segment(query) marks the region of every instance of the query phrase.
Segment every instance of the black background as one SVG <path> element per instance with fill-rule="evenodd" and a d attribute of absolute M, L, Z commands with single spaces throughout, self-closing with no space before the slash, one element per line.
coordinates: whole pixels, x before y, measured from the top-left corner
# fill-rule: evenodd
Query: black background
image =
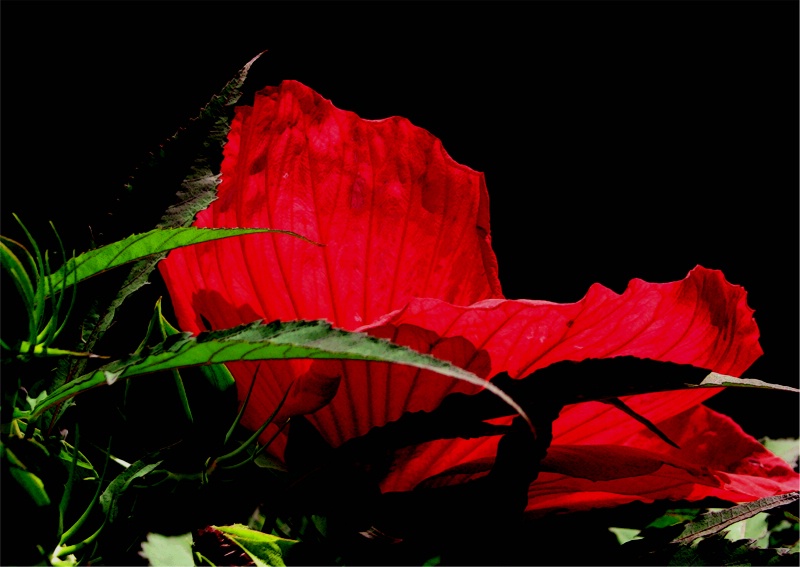
<path fill-rule="evenodd" d="M 54 248 L 46 222 L 52 219 L 69 248 L 85 251 L 94 239 L 98 244 L 151 228 L 164 207 L 115 206 L 124 182 L 144 157 L 190 118 L 255 54 L 268 50 L 252 70 L 248 85 L 260 87 L 293 78 L 305 83 L 340 107 L 371 119 L 401 114 L 438 137 L 455 160 L 485 173 L 491 201 L 493 240 L 506 297 L 577 302 L 595 281 L 621 292 L 632 277 L 656 282 L 681 279 L 697 264 L 722 270 L 729 281 L 745 287 L 761 331 L 765 354 L 746 375 L 771 382 L 798 385 L 798 4 L 794 2 L 492 2 L 290 2 L 50 2 L 4 0 L 0 3 L 2 95 L 2 234 L 21 238 L 10 213 L 17 212 L 43 245 Z M 709 404 L 733 416 L 754 436 L 797 436 L 798 398 L 789 392 L 726 391 Z M 126 312 L 144 322 L 150 314 Z"/>

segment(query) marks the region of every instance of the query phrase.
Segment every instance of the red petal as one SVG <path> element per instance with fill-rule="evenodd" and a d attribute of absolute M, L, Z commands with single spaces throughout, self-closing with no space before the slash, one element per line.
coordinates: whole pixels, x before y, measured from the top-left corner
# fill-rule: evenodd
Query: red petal
<path fill-rule="evenodd" d="M 528 512 L 535 515 L 556 511 L 574 511 L 606 506 L 614 506 L 634 501 L 650 502 L 660 499 L 697 501 L 710 496 L 736 502 L 745 502 L 800 489 L 800 476 L 781 459 L 772 454 L 729 418 L 701 405 L 657 423 L 658 427 L 679 444 L 681 449 L 671 447 L 645 429 L 622 445 L 568 445 L 555 438 L 542 464 L 543 471 L 529 489 Z M 395 468 L 383 484 L 384 491 L 407 490 L 420 483 L 426 486 L 442 486 L 480 477 L 490 469 L 497 444 L 497 437 L 477 440 L 451 440 L 428 443 L 405 453 L 395 464 Z"/>
<path fill-rule="evenodd" d="M 601 450 L 587 453 L 584 446 L 572 446 L 570 450 L 574 458 L 565 458 L 566 452 L 553 451 L 553 459 L 548 453 L 547 466 L 554 471 L 544 474 L 531 485 L 528 511 L 541 511 L 563 507 L 572 510 L 583 509 L 600 505 L 609 506 L 635 500 L 650 502 L 657 499 L 681 499 L 693 501 L 708 497 L 715 497 L 735 502 L 747 502 L 768 496 L 800 490 L 800 476 L 789 466 L 744 432 L 733 420 L 704 406 L 699 406 L 662 422 L 657 425 L 682 448 L 676 449 L 662 442 L 650 432 L 642 432 L 614 450 L 615 456 L 612 460 L 608 451 Z M 590 471 L 602 462 L 616 462 L 615 476 L 607 479 L 593 480 Z M 653 464 L 659 460 L 664 464 L 649 474 L 635 475 L 636 469 L 648 456 Z M 625 460 L 618 456 L 627 452 Z"/>
<path fill-rule="evenodd" d="M 255 235 L 174 250 L 160 265 L 180 327 L 195 333 L 205 329 L 203 317 L 214 330 L 257 320 L 328 319 L 341 328 L 352 329 L 400 307 L 416 296 L 439 298 L 459 305 L 501 295 L 495 256 L 490 246 L 488 198 L 483 175 L 451 160 L 436 137 L 398 117 L 375 121 L 362 120 L 353 113 L 340 110 L 307 87 L 291 80 L 258 93 L 253 107 L 238 107 L 225 148 L 218 199 L 197 216 L 196 227 L 266 227 L 296 232 L 325 245 L 320 247 L 287 235 Z M 243 423 L 255 428 L 272 410 L 293 378 L 308 370 L 308 364 L 291 363 L 273 371 L 266 371 L 256 386 L 250 406 L 259 408 L 255 415 L 246 414 Z M 288 399 L 283 413 L 309 412 L 327 402 L 324 393 L 330 393 L 330 376 L 305 385 Z M 254 366 L 231 364 L 241 396 L 247 389 Z"/>
<path fill-rule="evenodd" d="M 287 235 L 254 235 L 175 250 L 160 265 L 182 329 L 201 331 L 201 314 L 216 328 L 261 318 L 267 320 L 328 319 L 341 328 L 354 329 L 406 304 L 413 297 L 431 297 L 462 305 L 501 295 L 495 256 L 490 246 L 488 198 L 483 175 L 451 160 L 436 137 L 400 117 L 374 121 L 337 109 L 327 100 L 298 82 L 288 81 L 257 93 L 253 107 L 238 108 L 225 149 L 218 200 L 198 215 L 196 227 L 265 227 L 296 232 L 325 246 L 320 247 Z"/>
<path fill-rule="evenodd" d="M 255 235 L 176 250 L 160 265 L 181 327 L 196 332 L 205 328 L 203 318 L 215 329 L 257 320 L 326 318 L 342 328 L 364 330 L 442 357 L 487 378 L 504 371 L 518 378 L 557 361 L 628 355 L 689 364 L 738 376 L 761 354 L 756 327 L 742 289 L 727 283 L 720 272 L 697 267 L 683 281 L 660 285 L 634 280 L 621 296 L 597 284 L 578 303 L 561 305 L 540 301 L 503 301 L 489 235 L 488 198 L 482 175 L 452 161 L 434 136 L 398 117 L 368 122 L 339 109 L 300 83 L 288 81 L 259 93 L 252 108 L 239 108 L 225 150 L 219 199 L 198 216 L 197 226 L 269 227 L 297 232 L 325 245 L 320 247 L 286 235 Z M 289 384 L 298 381 L 283 413 L 311 411 L 329 399 L 340 376 L 342 383 L 332 403 L 312 416 L 322 432 L 334 445 L 398 417 L 402 412 L 433 408 L 450 392 L 474 387 L 410 368 L 373 363 L 287 361 L 264 363 L 244 423 L 254 428 L 273 410 Z M 672 460 L 652 471 L 653 459 L 629 442 L 648 433 L 639 423 L 605 405 L 585 404 L 565 409 L 555 426 L 556 444 L 615 444 L 621 471 L 639 470 L 639 478 L 674 478 L 687 474 L 686 461 Z M 627 402 L 657 424 L 692 408 L 714 390 L 634 396 Z M 434 463 L 415 458 L 408 461 L 407 471 L 417 464 L 418 478 L 432 475 L 459 458 L 478 464 L 473 446 Z M 248 387 L 254 364 L 231 365 L 241 392 Z M 647 481 L 630 498 L 662 493 L 667 485 Z M 583 487 L 588 499 L 601 500 L 611 490 Z M 749 481 L 733 488 L 746 493 Z M 595 482 L 620 482 L 616 477 Z"/>
<path fill-rule="evenodd" d="M 683 281 L 661 284 L 633 280 L 621 296 L 596 283 L 578 303 L 568 304 L 519 300 L 488 300 L 469 306 L 457 306 L 433 299 L 418 299 L 363 330 L 448 360 L 485 378 L 504 372 L 519 378 L 557 361 L 612 357 L 626 355 L 692 365 L 731 375 L 740 375 L 762 352 L 758 342 L 758 332 L 743 289 L 726 282 L 721 272 L 697 267 Z M 371 428 L 396 419 L 405 411 L 432 410 L 451 391 L 476 391 L 475 386 L 397 365 L 389 370 L 375 363 L 347 362 L 327 372 L 337 372 L 344 377 L 340 391 L 331 404 L 314 414 L 316 425 L 333 445 L 365 433 Z M 606 404 L 592 404 L 578 412 L 568 408 L 554 432 L 576 443 L 588 435 L 601 436 L 608 442 L 615 442 L 643 427 Z M 713 395 L 717 388 L 627 397 L 627 404 L 653 421 L 680 413 Z M 594 427 L 583 427 L 591 419 Z"/>
<path fill-rule="evenodd" d="M 492 375 L 506 371 L 513 377 L 521 377 L 555 362 L 627 355 L 694 365 L 733 375 L 740 375 L 762 352 L 758 340 L 758 330 L 746 301 L 746 293 L 742 287 L 729 284 L 721 272 L 697 266 L 684 280 L 656 285 L 634 278 L 621 296 L 598 284 L 593 285 L 581 301 L 570 304 L 558 304 L 542 301 L 514 300 L 488 300 L 465 307 L 430 299 L 415 299 L 400 311 L 390 314 L 370 327 L 409 325 L 432 331 L 442 337 L 461 336 L 490 356 Z"/>

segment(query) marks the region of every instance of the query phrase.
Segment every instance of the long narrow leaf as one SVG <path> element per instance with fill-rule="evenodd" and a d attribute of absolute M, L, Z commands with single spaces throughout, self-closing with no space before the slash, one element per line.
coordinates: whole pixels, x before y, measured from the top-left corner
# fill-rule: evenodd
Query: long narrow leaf
<path fill-rule="evenodd" d="M 63 522 L 67 507 L 69 503 L 74 482 L 76 475 L 78 460 L 78 451 L 80 439 L 79 432 L 79 424 L 76 422 L 75 429 L 73 451 L 69 473 L 67 479 L 59 506 L 59 529 L 58 533 L 59 537 L 63 534 L 64 528 Z"/>
<path fill-rule="evenodd" d="M 121 361 L 115 361 L 58 388 L 36 406 L 34 416 L 71 397 L 92 388 L 139 375 L 184 367 L 238 361 L 289 359 L 343 359 L 386 362 L 413 366 L 481 386 L 494 393 L 526 419 L 526 414 L 518 404 L 495 385 L 446 361 L 361 333 L 335 329 L 326 321 L 306 321 L 276 322 L 266 325 L 254 323 L 225 330 L 203 333 L 195 337 L 188 334 L 174 335 L 155 347 Z"/>
<path fill-rule="evenodd" d="M 44 258 L 41 253 L 36 241 L 17 215 L 12 213 L 15 219 L 22 229 L 28 239 L 33 250 L 33 258 L 35 259 L 34 270 L 34 283 L 35 285 L 32 316 L 32 320 L 34 323 L 34 331 L 30 336 L 32 342 L 36 342 L 37 332 L 44 315 L 45 310 L 46 286 L 44 279 L 45 277 L 45 269 Z"/>
<path fill-rule="evenodd" d="M 78 281 L 74 277 L 72 283 L 69 283 L 68 278 L 64 278 L 60 289 L 57 289 L 60 293 L 53 309 L 53 319 L 57 320 L 67 289 L 72 286 L 71 300 L 59 327 L 52 332 L 50 339 L 51 343 L 61 334 L 74 307 L 78 291 L 74 288 Z M 66 251 L 59 234 L 51 221 L 51 227 L 52 227 L 59 245 L 62 258 L 67 262 L 71 259 L 74 259 L 74 250 L 71 258 L 67 259 Z M 52 275 L 48 263 L 48 279 Z"/>
<path fill-rule="evenodd" d="M 166 176 L 183 175 L 181 189 L 177 194 L 178 201 L 167 208 L 156 228 L 175 228 L 188 226 L 199 211 L 205 209 L 216 197 L 216 186 L 219 181 L 215 166 L 227 137 L 234 106 L 242 94 L 242 88 L 251 67 L 262 54 L 259 53 L 244 65 L 232 79 L 228 81 L 219 93 L 215 94 L 193 119 L 160 145 L 158 152 L 153 152 L 128 180 L 125 194 L 138 195 L 140 199 L 151 199 L 162 192 L 161 180 Z M 107 299 L 103 299 L 84 319 L 83 350 L 91 351 L 113 322 L 116 311 L 128 296 L 144 285 L 163 254 L 154 254 L 135 263 L 118 291 Z M 78 359 L 59 365 L 53 385 L 57 387 L 84 372 L 85 361 Z"/>
<path fill-rule="evenodd" d="M 82 514 L 71 527 L 61 534 L 59 545 L 66 545 L 67 541 L 81 528 L 88 519 L 101 494 L 104 479 L 107 472 L 111 455 L 111 438 L 109 440 L 106 451 L 102 475 L 98 479 L 97 486 L 94 495 L 89 504 L 84 510 Z"/>
<path fill-rule="evenodd" d="M 723 387 L 754 388 L 787 391 L 795 393 L 800 393 L 800 389 L 784 385 L 768 383 L 757 379 L 741 378 L 737 378 L 713 372 L 705 377 L 702 382 L 694 387 Z"/>
<path fill-rule="evenodd" d="M 204 365 L 200 367 L 200 372 L 209 383 L 217 390 L 222 392 L 233 386 L 235 381 L 231 373 L 224 364 L 213 364 L 211 365 Z M 181 333 L 178 329 L 171 325 L 169 321 L 161 314 L 161 301 L 160 298 L 157 304 L 157 310 L 159 318 L 159 322 L 164 338 Z"/>
<path fill-rule="evenodd" d="M 22 263 L 7 244 L 16 245 L 20 247 L 29 256 L 26 249 L 19 244 L 9 239 L 2 238 L 0 241 L 0 265 L 11 277 L 22 299 L 28 319 L 28 329 L 27 338 L 32 339 L 36 336 L 37 330 L 37 323 L 34 312 L 35 306 L 34 288 L 29 276 Z"/>
<path fill-rule="evenodd" d="M 794 492 L 787 494 L 768 497 L 752 502 L 742 504 L 726 509 L 702 515 L 696 521 L 689 523 L 681 534 L 672 543 L 688 544 L 699 537 L 705 537 L 717 533 L 735 523 L 744 520 L 764 511 L 778 507 L 792 504 L 800 499 L 800 493 Z"/>
<path fill-rule="evenodd" d="M 99 497 L 99 501 L 108 521 L 114 522 L 118 513 L 118 500 L 120 496 L 136 478 L 143 477 L 157 468 L 164 460 L 156 460 L 160 454 L 157 453 L 135 462 L 114 478 Z"/>
<path fill-rule="evenodd" d="M 132 235 L 122 240 L 84 253 L 68 261 L 56 272 L 47 279 L 48 291 L 61 288 L 66 278 L 76 283 L 108 270 L 145 257 L 166 252 L 176 248 L 219 239 L 250 234 L 275 232 L 303 238 L 302 236 L 286 231 L 263 228 L 235 229 L 219 229 L 188 227 L 154 229 L 145 233 Z"/>
<path fill-rule="evenodd" d="M 23 264 L 13 252 L 9 245 L 17 247 L 27 253 L 22 245 L 4 237 L 0 237 L 0 265 L 11 275 L 16 286 L 25 304 L 26 308 L 32 311 L 34 302 L 34 288 L 29 276 Z"/>

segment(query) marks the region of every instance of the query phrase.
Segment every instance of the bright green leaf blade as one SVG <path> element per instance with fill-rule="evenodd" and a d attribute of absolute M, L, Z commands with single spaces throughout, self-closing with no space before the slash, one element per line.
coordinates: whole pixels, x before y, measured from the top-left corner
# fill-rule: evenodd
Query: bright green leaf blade
<path fill-rule="evenodd" d="M 158 331 L 162 328 L 161 321 L 163 317 L 161 313 L 161 298 L 159 298 L 156 303 L 153 313 L 149 321 L 145 334 L 136 350 L 134 352 L 138 354 L 150 344 L 157 342 L 161 339 L 162 335 Z"/>
<path fill-rule="evenodd" d="M 222 364 L 214 364 L 212 365 L 202 366 L 200 370 L 202 374 L 211 385 L 217 390 L 221 392 L 225 391 L 232 387 L 235 383 L 233 376 L 226 366 Z"/>
<path fill-rule="evenodd" d="M 31 274 L 36 275 L 37 273 L 37 265 L 32 255 L 24 245 L 17 241 L 5 236 L 0 235 L 0 244 L 4 245 L 16 258 L 18 256 L 14 252 L 14 250 L 18 251 L 20 257 L 26 261 Z M 15 214 L 14 218 L 18 218 Z M 23 270 L 27 270 L 23 266 Z"/>
<path fill-rule="evenodd" d="M 220 532 L 243 549 L 257 566 L 274 566 L 278 567 L 285 566 L 284 558 L 286 553 L 298 541 L 285 539 L 280 537 L 258 531 L 252 530 L 241 524 L 235 524 L 228 526 L 212 526 L 212 528 Z"/>
<path fill-rule="evenodd" d="M 10 467 L 10 472 L 12 476 L 17 482 L 33 500 L 37 506 L 46 506 L 50 504 L 50 499 L 40 478 L 34 474 L 26 470 L 14 467 Z"/>
<path fill-rule="evenodd" d="M 161 344 L 121 361 L 116 361 L 84 375 L 54 391 L 37 405 L 34 416 L 74 395 L 94 387 L 139 375 L 185 367 L 239 361 L 294 359 L 337 359 L 375 361 L 408 365 L 465 381 L 483 387 L 497 395 L 518 413 L 527 419 L 526 414 L 518 404 L 495 385 L 450 363 L 396 344 L 361 333 L 335 329 L 326 321 L 303 321 L 281 322 L 277 321 L 266 325 L 257 322 L 225 330 L 202 333 L 196 337 L 185 334 L 171 336 Z"/>
<path fill-rule="evenodd" d="M 44 389 L 40 394 L 33 398 L 27 394 L 26 398 L 26 402 L 29 406 L 31 410 L 34 410 L 38 404 L 42 401 L 47 398 L 47 394 Z"/>
<path fill-rule="evenodd" d="M 166 337 L 174 335 L 181 333 L 181 331 L 173 326 L 163 315 L 161 307 L 161 298 L 159 298 L 156 308 L 157 312 L 158 320 L 158 324 L 164 336 Z"/>
<path fill-rule="evenodd" d="M 622 545 L 626 543 L 637 539 L 641 539 L 640 534 L 641 530 L 637 529 L 626 528 L 618 527 L 609 527 L 608 530 L 613 533 L 616 537 L 619 544 Z"/>
<path fill-rule="evenodd" d="M 48 290 L 60 289 L 66 276 L 69 283 L 76 283 L 113 268 L 156 254 L 164 253 L 177 248 L 224 238 L 249 234 L 274 232 L 301 237 L 299 235 L 286 231 L 261 228 L 239 229 L 224 229 L 189 227 L 180 227 L 176 228 L 158 228 L 144 233 L 132 235 L 119 241 L 84 253 L 70 260 L 56 272 L 48 278 Z"/>
<path fill-rule="evenodd" d="M 10 239 L 4 237 L 0 237 L 0 267 L 8 273 L 12 279 L 22 299 L 28 320 L 27 325 L 28 327 L 26 335 L 28 339 L 33 340 L 37 333 L 38 321 L 36 315 L 36 302 L 34 286 L 27 271 L 22 263 L 9 246 L 16 246 L 27 254 L 27 252 L 24 247 L 18 243 Z M 32 269 L 35 273 L 35 264 Z"/>
<path fill-rule="evenodd" d="M 29 276 L 23 264 L 6 244 L 4 241 L 14 242 L 7 239 L 3 238 L 0 241 L 0 266 L 10 274 L 27 308 L 32 311 L 34 300 L 34 288 Z"/>
<path fill-rule="evenodd" d="M 689 523 L 681 534 L 672 543 L 687 544 L 700 537 L 705 537 L 715 534 L 736 523 L 749 518 L 770 509 L 790 504 L 800 499 L 800 492 L 795 492 L 787 494 L 768 497 L 752 502 L 742 504 L 723 510 L 702 515 L 696 521 Z"/>
<path fill-rule="evenodd" d="M 94 354 L 86 351 L 73 351 L 49 347 L 43 344 L 32 344 L 27 341 L 21 341 L 19 348 L 20 354 L 27 354 L 42 357 L 68 357 L 91 358 L 107 358 L 109 357 Z"/>
<path fill-rule="evenodd" d="M 62 447 L 58 455 L 59 459 L 63 461 L 65 465 L 70 466 L 75 459 L 73 453 L 69 450 L 73 447 L 65 442 L 62 442 Z M 98 476 L 91 462 L 78 450 L 76 465 L 84 469 L 93 473 L 93 476 Z"/>
<path fill-rule="evenodd" d="M 186 566 L 190 567 L 195 565 L 192 549 L 193 540 L 191 532 L 176 536 L 166 536 L 155 533 L 149 533 L 146 541 L 141 543 L 142 550 L 139 554 L 143 557 L 148 560 L 148 564 L 155 567 L 182 567 Z"/>

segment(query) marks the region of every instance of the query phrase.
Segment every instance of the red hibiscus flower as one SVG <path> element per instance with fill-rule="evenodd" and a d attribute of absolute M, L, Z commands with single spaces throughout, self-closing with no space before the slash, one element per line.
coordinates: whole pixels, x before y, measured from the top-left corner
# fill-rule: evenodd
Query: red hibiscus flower
<path fill-rule="evenodd" d="M 321 247 L 287 236 L 255 235 L 176 249 L 160 265 L 181 328 L 195 333 L 260 320 L 326 319 L 342 329 L 362 331 L 440 357 L 489 380 L 503 373 L 518 380 L 563 361 L 627 357 L 687 365 L 738 377 L 761 355 L 756 326 L 743 289 L 727 282 L 721 272 L 697 266 L 681 281 L 654 284 L 634 279 L 621 295 L 595 283 L 580 301 L 569 304 L 503 298 L 491 241 L 487 192 L 483 175 L 452 161 L 436 137 L 398 117 L 372 121 L 341 110 L 303 84 L 287 81 L 259 92 L 252 107 L 238 107 L 224 152 L 218 199 L 197 216 L 196 227 L 266 227 L 293 231 L 325 245 Z M 527 511 L 532 514 L 667 499 L 698 500 L 709 496 L 739 502 L 798 490 L 798 474 L 727 418 L 701 404 L 718 389 L 694 389 L 624 396 L 626 405 L 651 422 L 678 446 L 671 446 L 640 421 L 605 403 L 591 402 L 567 404 L 552 426 L 552 441 L 535 482 L 530 484 Z M 294 384 L 282 416 L 304 414 L 329 444 L 335 447 L 413 412 L 435 410 L 450 393 L 476 393 L 475 386 L 408 367 L 378 363 L 293 360 L 261 363 L 244 424 L 256 429 L 276 407 L 289 385 Z M 485 476 L 494 464 L 500 435 L 432 440 L 397 451 L 380 487 L 384 493 L 460 483 Z M 231 364 L 241 397 L 247 391 L 255 364 Z M 492 421 L 495 425 L 511 422 L 509 417 Z M 273 444 L 279 455 L 286 441 Z"/>

